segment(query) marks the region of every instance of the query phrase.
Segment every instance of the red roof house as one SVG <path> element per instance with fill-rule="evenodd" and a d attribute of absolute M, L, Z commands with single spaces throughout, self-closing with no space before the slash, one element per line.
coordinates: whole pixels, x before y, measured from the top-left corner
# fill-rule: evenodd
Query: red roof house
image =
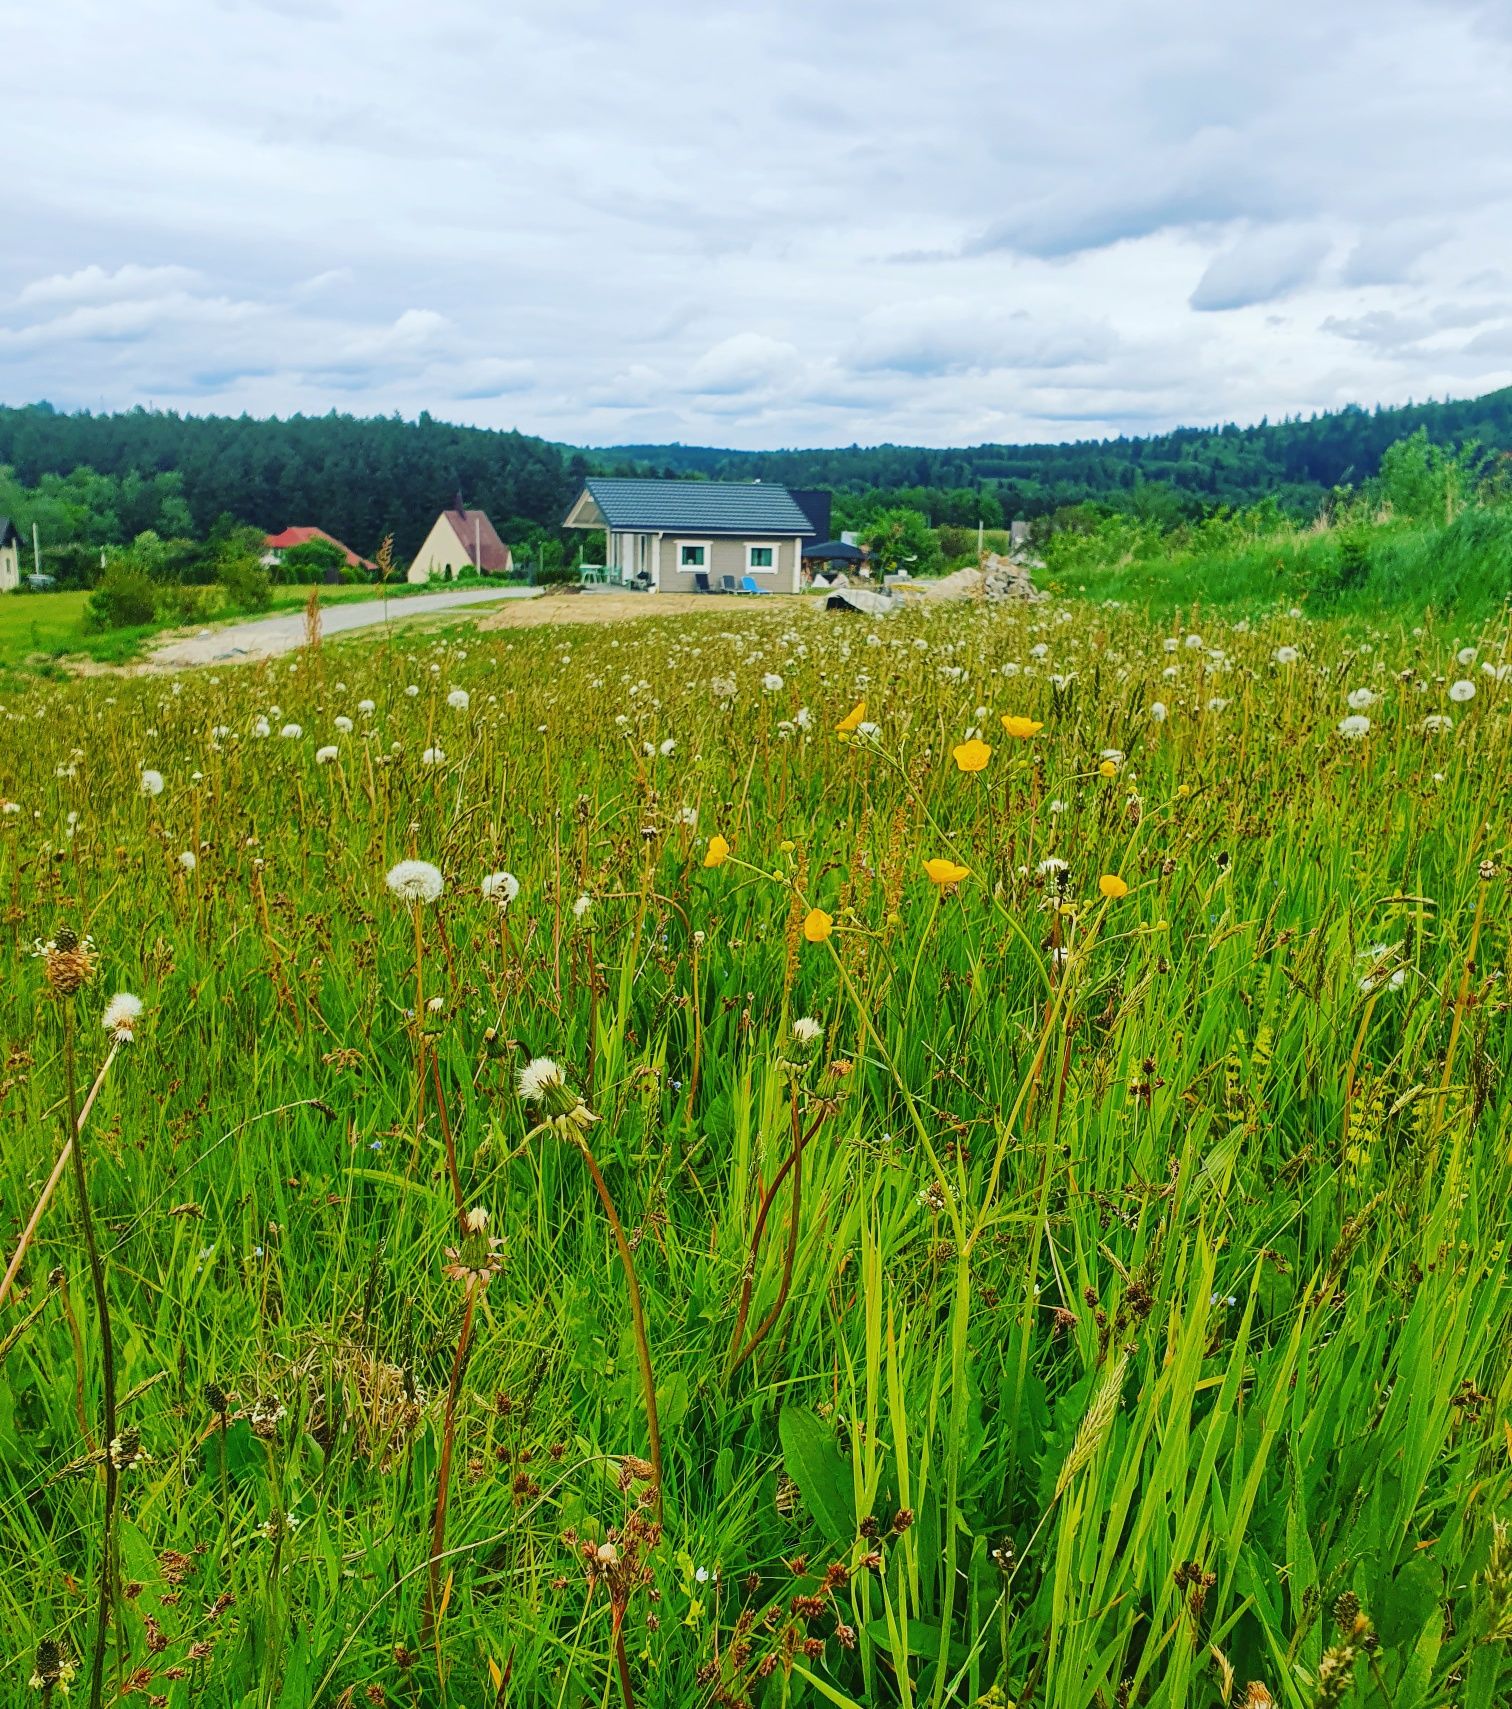
<path fill-rule="evenodd" d="M 345 554 L 348 567 L 371 570 L 377 567 L 370 561 L 362 558 L 343 543 L 322 529 L 311 526 L 295 526 L 265 537 L 266 553 L 264 563 L 278 563 L 289 549 L 316 539 L 324 540 L 339 548 Z"/>

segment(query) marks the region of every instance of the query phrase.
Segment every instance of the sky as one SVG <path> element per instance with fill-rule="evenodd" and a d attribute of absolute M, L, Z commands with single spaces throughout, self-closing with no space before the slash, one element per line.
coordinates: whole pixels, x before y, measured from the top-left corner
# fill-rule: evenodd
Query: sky
<path fill-rule="evenodd" d="M 1066 440 L 1481 392 L 1512 382 L 1512 11 L 1506 0 L 935 0 L 767 0 L 758 6 L 664 0 L 51 0 L 8 10 L 0 178 L 0 401 L 75 408 L 431 415 L 589 445 L 676 441 L 738 447 Z"/>

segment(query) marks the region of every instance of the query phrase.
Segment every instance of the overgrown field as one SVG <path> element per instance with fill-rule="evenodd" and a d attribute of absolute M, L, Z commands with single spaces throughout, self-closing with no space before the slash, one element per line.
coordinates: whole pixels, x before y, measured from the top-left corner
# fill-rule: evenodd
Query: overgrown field
<path fill-rule="evenodd" d="M 750 604 L 685 623 L 327 648 L 254 671 L 22 687 L 1 696 L 0 1257 L 15 1253 L 85 1095 L 109 1066 L 0 1312 L 0 1697 L 89 1700 L 98 1655 L 101 1702 L 237 1705 L 1158 1705 L 1492 1709 L 1512 1695 L 1512 1424 L 1507 1003 L 1512 685 L 1506 631 L 1198 617 L 1168 625 L 1092 603 L 853 621 Z"/>

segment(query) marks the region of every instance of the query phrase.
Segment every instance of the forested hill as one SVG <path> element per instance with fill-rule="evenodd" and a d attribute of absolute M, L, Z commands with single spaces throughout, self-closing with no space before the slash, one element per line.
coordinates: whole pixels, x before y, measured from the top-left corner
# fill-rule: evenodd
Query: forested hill
<path fill-rule="evenodd" d="M 108 477 L 176 475 L 196 533 L 203 535 L 224 515 L 274 531 L 293 525 L 318 525 L 367 555 L 390 533 L 401 558 L 413 554 L 438 514 L 461 491 L 468 505 L 483 508 L 505 536 L 517 542 L 539 528 L 557 528 L 587 464 L 544 440 L 521 434 L 448 425 L 423 414 L 417 422 L 341 415 L 268 419 L 187 416 L 139 409 L 117 414 L 62 413 L 44 404 L 0 410 L 0 459 L 27 488 L 84 466 Z"/>
<path fill-rule="evenodd" d="M 0 461 L 26 489 L 79 469 L 91 469 L 116 484 L 112 504 L 126 524 L 132 484 L 157 478 L 157 497 L 171 483 L 200 535 L 225 516 L 273 530 L 293 524 L 317 524 L 368 554 L 391 532 L 401 558 L 414 552 L 437 512 L 461 491 L 468 504 L 483 507 L 512 543 L 557 526 L 587 470 L 780 480 L 800 487 L 827 487 L 852 500 L 837 505 L 837 524 L 870 502 L 910 502 L 939 523 L 1040 515 L 1089 500 L 1117 509 L 1190 514 L 1271 496 L 1288 509 L 1305 514 L 1336 483 L 1358 483 L 1375 473 L 1386 446 L 1420 428 L 1441 444 L 1474 441 L 1512 452 L 1512 387 L 1475 399 L 1368 411 L 1359 408 L 1248 428 L 1183 429 L 1151 437 L 1026 446 L 991 445 L 949 450 L 894 446 L 748 452 L 680 446 L 629 446 L 583 452 L 523 434 L 450 425 L 423 414 L 418 421 L 337 415 L 264 420 L 137 410 L 116 414 L 62 413 L 45 404 L 0 409 Z"/>
<path fill-rule="evenodd" d="M 588 452 L 596 467 L 733 479 L 760 478 L 854 494 L 871 490 L 993 488 L 1006 515 L 1035 516 L 1091 499 L 1124 509 L 1141 489 L 1148 503 L 1164 491 L 1193 511 L 1272 496 L 1287 509 L 1310 510 L 1336 484 L 1356 484 L 1375 474 L 1385 448 L 1422 427 L 1433 441 L 1450 445 L 1475 440 L 1492 449 L 1512 452 L 1512 387 L 1473 399 L 1368 410 L 1359 408 L 1249 427 L 1183 428 L 1155 436 L 1041 445 L 986 445 L 957 449 L 894 446 L 752 452 L 685 446 L 628 445 Z"/>

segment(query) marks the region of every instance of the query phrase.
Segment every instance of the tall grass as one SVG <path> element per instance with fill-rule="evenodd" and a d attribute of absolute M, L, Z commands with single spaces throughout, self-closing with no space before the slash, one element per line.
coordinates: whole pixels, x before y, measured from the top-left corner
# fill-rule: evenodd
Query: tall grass
<path fill-rule="evenodd" d="M 1051 583 L 1059 589 L 1132 603 L 1160 615 L 1198 601 L 1217 606 L 1263 609 L 1278 603 L 1303 605 L 1312 615 L 1383 617 L 1402 610 L 1432 611 L 1476 624 L 1492 617 L 1512 599 L 1512 505 L 1472 503 L 1448 521 L 1401 519 L 1384 512 L 1364 521 L 1290 523 L 1279 520 L 1224 519 L 1172 536 L 1131 527 L 1081 541 L 1069 541 L 1051 556 Z"/>
<path fill-rule="evenodd" d="M 114 1328 L 119 1414 L 145 1453 L 120 1474 L 108 1689 L 174 1704 L 417 1704 L 1254 1705 L 1490 1706 L 1512 1694 L 1507 1227 L 1509 677 L 1504 626 L 1192 616 L 1181 630 L 1091 603 L 905 616 L 881 627 L 752 607 L 628 630 L 323 647 L 292 662 L 164 679 L 34 685 L 3 697 L 0 842 L 7 975 L 0 989 L 0 1230 L 8 1257 L 57 1159 L 65 1077 L 33 942 L 65 919 L 88 927 L 103 967 L 79 997 L 81 1077 L 106 1051 L 92 1014 L 122 984 L 148 1006 L 90 1115 L 89 1180 Z M 99 1353 L 75 1205 L 52 1201 L 0 1314 L 0 1676 L 16 1699 L 49 1642 L 83 1666 L 102 1572 Z M 547 1055 L 592 1108 L 595 1179 L 517 1097 L 517 1070 Z M 487 1209 L 504 1267 L 475 1289 L 442 1272 L 459 1259 L 459 1204 Z M 424 920 L 420 995 L 414 918 L 383 884 L 395 861 L 423 858 L 447 881 Z M 985 770 L 961 771 L 952 751 L 975 728 L 993 749 Z M 1338 732 L 1357 689 L 1374 691 L 1363 738 Z M 647 1459 L 647 1366 L 660 1428 L 661 1482 Z M 479 882 L 502 869 L 521 882 L 505 911 Z M 969 871 L 939 886 L 922 869 L 936 856 Z M 624 1282 L 632 1253 L 645 1337 Z M 1015 739 L 1000 713 L 1044 725 Z"/>

